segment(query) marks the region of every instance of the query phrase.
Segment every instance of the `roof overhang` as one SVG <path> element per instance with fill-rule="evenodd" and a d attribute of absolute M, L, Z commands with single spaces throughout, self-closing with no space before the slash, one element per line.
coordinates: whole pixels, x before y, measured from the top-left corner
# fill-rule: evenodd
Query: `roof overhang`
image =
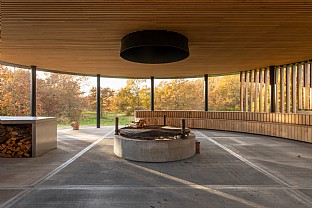
<path fill-rule="evenodd" d="M 99 74 L 109 77 L 130 77 L 145 78 L 153 76 L 157 78 L 202 76 L 204 74 L 218 74 L 229 73 L 267 67 L 273 65 L 280 65 L 312 59 L 312 1 L 262 0 L 256 1 L 234 0 L 209 0 L 205 1 L 183 0 L 159 1 L 133 0 L 92 0 L 78 0 L 74 1 L 54 0 L 1 0 L 1 54 L 0 61 L 28 66 L 35 65 L 44 69 L 68 72 L 90 74 Z M 167 64 L 156 64 L 150 65 L 126 61 L 119 56 L 121 40 L 126 34 L 140 30 L 166 30 L 175 31 L 185 35 L 189 40 L 190 56 L 184 60 Z"/>

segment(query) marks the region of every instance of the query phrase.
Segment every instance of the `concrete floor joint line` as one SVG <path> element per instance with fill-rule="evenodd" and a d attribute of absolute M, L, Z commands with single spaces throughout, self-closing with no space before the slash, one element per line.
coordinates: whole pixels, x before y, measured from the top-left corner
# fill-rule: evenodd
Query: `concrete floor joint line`
<path fill-rule="evenodd" d="M 290 194 L 290 195 L 298 200 L 308 204 L 312 206 L 312 202 L 311 198 L 300 191 L 296 189 L 293 189 L 291 185 L 275 176 L 267 171 L 263 169 L 257 165 L 251 162 L 245 158 L 226 147 L 216 141 L 210 137 L 200 132 L 195 130 L 196 135 L 200 135 L 201 136 L 198 138 L 202 138 L 206 139 L 214 144 L 218 146 L 235 157 L 253 168 L 258 171 L 264 174 L 268 177 L 280 184 L 288 188 L 286 189 Z"/>
<path fill-rule="evenodd" d="M 36 181 L 28 188 L 27 188 L 12 198 L 10 199 L 1 206 L 4 208 L 8 208 L 12 206 L 19 201 L 24 197 L 29 194 L 32 190 L 36 189 L 36 186 L 40 185 L 42 182 L 52 177 L 59 172 L 76 160 L 92 148 L 108 136 L 114 132 L 114 130 L 111 130 L 102 137 L 98 139 L 91 144 L 85 148 L 68 160 L 52 171 Z"/>

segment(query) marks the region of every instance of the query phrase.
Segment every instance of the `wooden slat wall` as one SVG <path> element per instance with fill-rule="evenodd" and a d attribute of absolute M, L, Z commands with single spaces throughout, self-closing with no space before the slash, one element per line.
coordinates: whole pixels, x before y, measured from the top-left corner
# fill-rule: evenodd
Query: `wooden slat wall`
<path fill-rule="evenodd" d="M 249 79 L 250 73 L 248 70 L 245 75 L 245 111 L 249 111 L 248 101 L 249 85 Z"/>
<path fill-rule="evenodd" d="M 263 112 L 263 93 L 264 77 L 264 71 L 262 68 L 259 73 L 260 73 L 259 76 L 259 80 L 260 84 L 259 89 L 259 112 Z"/>
<path fill-rule="evenodd" d="M 275 101 L 276 107 L 275 111 L 279 113 L 295 113 L 299 111 L 312 111 L 312 72 L 310 60 L 305 62 L 296 63 L 275 67 L 276 73 L 276 99 Z M 268 69 L 246 71 L 241 73 L 241 100 L 241 104 L 245 105 L 241 109 L 241 111 L 248 112 L 269 112 L 271 103 L 270 96 L 270 85 Z"/>
<path fill-rule="evenodd" d="M 285 93 L 284 95 L 285 91 L 284 86 L 285 86 L 284 81 L 284 76 L 285 70 L 284 72 L 284 67 L 281 67 L 280 70 L 280 87 L 279 85 L 280 89 L 280 112 L 283 113 L 284 113 L 285 99 Z"/>
<path fill-rule="evenodd" d="M 273 136 L 307 142 L 312 143 L 312 114 L 297 114 L 275 113 L 268 113 L 236 112 L 216 112 L 194 111 L 135 111 L 135 117 L 137 118 L 145 119 L 149 125 L 163 125 L 163 116 L 166 115 L 168 125 L 181 126 L 181 119 L 185 117 L 187 127 L 192 128 L 215 129 L 220 130 L 244 132 Z"/>
<path fill-rule="evenodd" d="M 267 67 L 264 72 L 264 77 L 265 81 L 264 79 L 265 85 L 264 100 L 264 112 L 268 112 L 268 98 L 269 94 L 268 96 L 269 84 L 269 70 Z"/>
<path fill-rule="evenodd" d="M 243 103 L 244 99 L 244 84 L 245 82 L 243 81 L 244 79 L 245 72 L 241 72 L 240 75 L 240 111 L 244 111 L 244 101 Z"/>
<path fill-rule="evenodd" d="M 258 108 L 259 88 L 259 70 L 256 70 L 255 72 L 255 76 L 254 80 L 255 84 L 255 92 L 254 107 L 254 112 L 259 112 Z"/>
<path fill-rule="evenodd" d="M 290 103 L 291 105 L 290 101 L 291 103 L 290 96 L 290 75 L 291 73 L 290 66 L 287 66 L 286 69 L 286 113 L 290 113 Z"/>
<path fill-rule="evenodd" d="M 298 65 L 294 64 L 292 66 L 292 113 L 296 113 L 297 109 L 297 101 L 296 103 L 297 97 L 297 66 Z"/>
<path fill-rule="evenodd" d="M 301 62 L 298 66 L 297 70 L 298 74 L 298 82 L 297 80 L 298 86 L 298 107 L 299 109 L 303 109 L 302 100 L 303 100 L 302 97 L 302 86 L 303 88 L 302 81 L 302 73 L 303 65 Z"/>
<path fill-rule="evenodd" d="M 312 110 L 312 64 L 310 61 L 309 65 L 310 71 L 310 110 Z"/>

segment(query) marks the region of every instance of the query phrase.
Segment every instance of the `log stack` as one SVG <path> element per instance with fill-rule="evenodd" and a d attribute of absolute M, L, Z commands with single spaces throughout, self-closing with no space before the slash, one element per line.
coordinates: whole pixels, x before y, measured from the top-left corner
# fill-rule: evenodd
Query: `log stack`
<path fill-rule="evenodd" d="M 5 158 L 18 158 L 27 157 L 27 158 L 32 156 L 32 126 L 30 125 L 1 125 L 0 123 L 0 157 Z"/>

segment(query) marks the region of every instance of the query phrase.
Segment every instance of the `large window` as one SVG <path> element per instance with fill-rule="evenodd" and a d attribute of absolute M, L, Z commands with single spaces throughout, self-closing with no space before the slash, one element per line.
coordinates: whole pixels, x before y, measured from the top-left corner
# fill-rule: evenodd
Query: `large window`
<path fill-rule="evenodd" d="M 52 116 L 57 117 L 58 123 L 61 124 L 66 125 L 74 121 L 80 121 L 82 117 L 82 114 L 85 110 L 87 106 L 87 102 L 83 89 L 83 83 L 88 79 L 85 77 L 65 74 L 55 73 L 41 72 L 37 72 L 37 116 Z"/>
<path fill-rule="evenodd" d="M 209 77 L 209 85 L 208 89 L 209 89 L 208 101 L 209 111 L 239 111 L 240 109 L 240 78 L 239 74 L 235 74 L 237 75 L 230 75 L 214 77 Z"/>
<path fill-rule="evenodd" d="M 155 110 L 204 110 L 204 83 L 203 85 L 204 79 L 202 78 L 195 78 L 191 79 L 157 79 L 155 82 Z"/>

